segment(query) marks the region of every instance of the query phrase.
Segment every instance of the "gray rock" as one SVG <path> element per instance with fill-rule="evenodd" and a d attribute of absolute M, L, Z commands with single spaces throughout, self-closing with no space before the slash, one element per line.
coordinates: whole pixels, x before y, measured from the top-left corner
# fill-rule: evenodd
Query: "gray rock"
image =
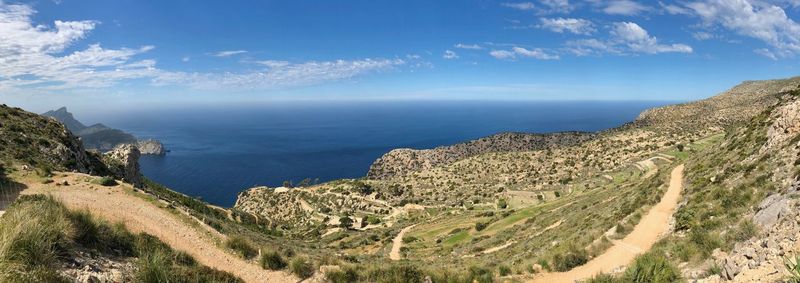
<path fill-rule="evenodd" d="M 785 195 L 775 194 L 764 199 L 759 206 L 759 211 L 754 216 L 754 222 L 763 229 L 770 229 L 776 224 L 783 214 L 784 214 L 789 210 L 788 199 Z"/>
<path fill-rule="evenodd" d="M 128 144 L 117 145 L 112 151 L 105 154 L 105 162 L 116 178 L 120 179 L 137 187 L 142 187 L 142 178 L 138 161 L 140 157 L 140 152 L 136 146 Z"/>

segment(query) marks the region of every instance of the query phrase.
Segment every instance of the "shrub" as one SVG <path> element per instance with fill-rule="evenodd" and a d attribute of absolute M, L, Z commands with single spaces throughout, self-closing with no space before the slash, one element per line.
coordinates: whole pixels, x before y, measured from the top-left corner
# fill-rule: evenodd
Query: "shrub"
<path fill-rule="evenodd" d="M 353 225 L 353 221 L 350 217 L 344 216 L 339 218 L 339 226 L 344 229 L 350 229 Z"/>
<path fill-rule="evenodd" d="M 115 186 L 118 184 L 117 183 L 113 178 L 109 177 L 102 177 L 92 181 L 92 183 L 93 183 L 104 186 Z"/>
<path fill-rule="evenodd" d="M 480 231 L 484 230 L 487 226 L 487 224 L 482 222 L 477 222 L 476 224 L 475 222 L 475 227 L 476 231 Z"/>
<path fill-rule="evenodd" d="M 628 267 L 623 277 L 625 282 L 637 282 L 660 283 L 675 282 L 680 280 L 680 271 L 669 262 L 664 256 L 651 253 L 645 253 L 645 254 L 638 256 L 634 261 L 632 265 Z"/>
<path fill-rule="evenodd" d="M 357 271 L 353 267 L 347 266 L 340 270 L 332 271 L 325 273 L 326 278 L 329 282 L 336 283 L 344 283 L 359 282 L 360 277 Z"/>
<path fill-rule="evenodd" d="M 588 260 L 588 256 L 585 250 L 580 248 L 570 247 L 568 251 L 562 255 L 563 254 L 556 254 L 553 258 L 553 263 L 555 270 L 562 272 L 570 270 L 574 267 L 579 266 L 585 264 Z"/>
<path fill-rule="evenodd" d="M 406 236 L 402 238 L 402 242 L 405 244 L 411 243 L 419 240 L 418 238 L 411 236 Z"/>
<path fill-rule="evenodd" d="M 292 273 L 296 275 L 302 279 L 310 278 L 314 273 L 314 269 L 313 265 L 303 258 L 297 257 L 290 262 L 289 268 Z"/>
<path fill-rule="evenodd" d="M 469 279 L 467 282 L 490 283 L 494 282 L 494 277 L 492 271 L 486 268 L 474 266 L 469 267 Z"/>
<path fill-rule="evenodd" d="M 511 274 L 511 270 L 508 266 L 504 265 L 500 265 L 498 268 L 499 275 L 502 276 L 506 276 Z"/>
<path fill-rule="evenodd" d="M 148 253 L 140 256 L 137 262 L 137 270 L 135 274 L 135 277 L 138 282 L 170 282 L 171 280 L 170 276 L 171 272 L 170 267 L 172 263 L 167 255 L 163 252 L 156 252 L 152 253 Z"/>
<path fill-rule="evenodd" d="M 424 275 L 422 271 L 415 267 L 410 265 L 388 265 L 390 266 L 375 267 L 371 268 L 367 271 L 367 275 L 364 281 L 369 282 L 383 283 L 396 282 L 422 282 Z"/>
<path fill-rule="evenodd" d="M 263 253 L 260 259 L 260 264 L 262 268 L 272 270 L 280 270 L 286 268 L 287 264 L 281 255 L 274 251 L 269 251 L 264 253 Z"/>
<path fill-rule="evenodd" d="M 504 199 L 499 199 L 497 203 L 498 208 L 500 209 L 504 209 L 508 207 L 507 201 Z"/>
<path fill-rule="evenodd" d="M 252 258 L 256 256 L 258 252 L 253 246 L 251 242 L 247 239 L 241 236 L 232 236 L 225 242 L 225 246 L 233 250 L 241 256 L 246 259 Z"/>

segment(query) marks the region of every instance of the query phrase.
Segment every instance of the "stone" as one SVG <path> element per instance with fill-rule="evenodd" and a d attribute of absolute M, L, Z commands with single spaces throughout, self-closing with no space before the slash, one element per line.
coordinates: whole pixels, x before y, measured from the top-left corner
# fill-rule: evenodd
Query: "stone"
<path fill-rule="evenodd" d="M 759 210 L 754 217 L 754 222 L 763 229 L 769 229 L 774 226 L 785 212 L 789 210 L 788 201 L 788 197 L 778 194 L 773 194 L 763 200 L 759 206 Z"/>

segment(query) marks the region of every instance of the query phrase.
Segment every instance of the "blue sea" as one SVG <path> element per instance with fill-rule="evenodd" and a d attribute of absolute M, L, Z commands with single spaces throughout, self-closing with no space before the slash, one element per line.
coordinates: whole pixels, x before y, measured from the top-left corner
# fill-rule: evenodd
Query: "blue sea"
<path fill-rule="evenodd" d="M 634 119 L 642 110 L 671 103 L 647 101 L 619 102 L 580 101 L 566 102 L 437 102 L 286 102 L 241 106 L 196 106 L 188 108 L 122 112 L 103 118 L 106 124 L 132 133 L 141 138 L 160 139 L 170 151 L 165 157 L 145 156 L 139 161 L 144 175 L 173 189 L 220 206 L 232 206 L 239 192 L 256 185 L 277 186 L 288 180 L 296 184 L 304 178 L 327 180 L 363 177 L 374 160 L 395 147 L 422 149 L 452 144 L 506 131 L 547 133 L 561 131 L 596 131 L 618 126 Z"/>

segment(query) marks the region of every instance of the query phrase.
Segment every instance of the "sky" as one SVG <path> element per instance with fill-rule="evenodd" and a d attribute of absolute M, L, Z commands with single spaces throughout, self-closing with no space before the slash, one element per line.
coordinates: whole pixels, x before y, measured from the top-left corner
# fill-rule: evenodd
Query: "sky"
<path fill-rule="evenodd" d="M 795 21 L 800 13 L 800 0 L 707 0 L 645 1 L 623 0 L 442 1 L 422 0 L 305 1 L 53 0 L 23 1 L 0 0 L 0 102 L 39 112 L 63 106 L 81 109 L 268 103 L 272 101 L 431 100 L 691 100 L 712 96 L 745 80 L 784 78 L 800 74 L 800 24 Z"/>

